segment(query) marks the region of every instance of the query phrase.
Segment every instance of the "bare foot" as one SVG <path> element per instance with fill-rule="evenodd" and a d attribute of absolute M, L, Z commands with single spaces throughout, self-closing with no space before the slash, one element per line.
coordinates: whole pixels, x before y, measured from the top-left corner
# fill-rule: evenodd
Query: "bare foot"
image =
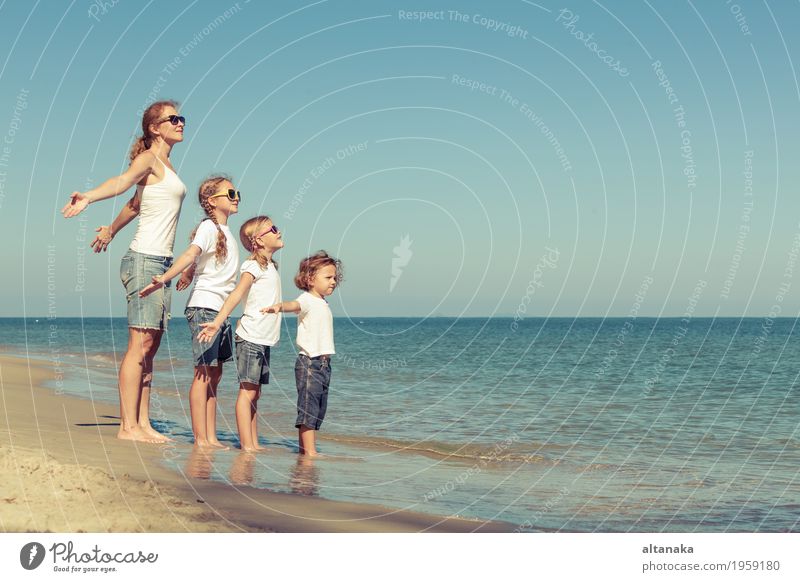
<path fill-rule="evenodd" d="M 223 450 L 228 450 L 231 448 L 230 447 L 223 444 L 218 440 L 209 440 L 208 442 L 208 446 L 211 447 Z"/>
<path fill-rule="evenodd" d="M 249 447 L 242 447 L 242 452 L 251 453 L 255 453 L 264 452 L 268 451 L 268 449 L 264 447 L 258 446 L 253 446 Z"/>
<path fill-rule="evenodd" d="M 143 431 L 140 427 L 137 426 L 127 430 L 120 429 L 117 435 L 117 439 L 156 444 L 162 443 L 166 441 L 153 438 Z"/>
<path fill-rule="evenodd" d="M 160 442 L 169 442 L 173 440 L 169 437 L 160 433 L 154 429 L 151 425 L 147 424 L 148 425 L 139 425 L 140 429 L 151 438 L 159 441 Z"/>

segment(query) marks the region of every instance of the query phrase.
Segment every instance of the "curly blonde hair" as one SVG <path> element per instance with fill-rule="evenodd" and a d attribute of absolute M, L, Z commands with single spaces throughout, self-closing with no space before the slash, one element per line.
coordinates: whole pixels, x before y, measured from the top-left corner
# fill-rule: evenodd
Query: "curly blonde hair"
<path fill-rule="evenodd" d="M 311 290 L 311 283 L 317 272 L 323 267 L 331 265 L 336 268 L 336 273 L 335 280 L 337 287 L 343 280 L 343 266 L 341 261 L 329 255 L 323 249 L 301 260 L 297 274 L 294 278 L 294 282 L 297 288 L 306 291 Z"/>
<path fill-rule="evenodd" d="M 152 103 L 144 112 L 141 120 L 142 130 L 142 135 L 137 138 L 132 147 L 129 156 L 132 162 L 137 156 L 151 147 L 154 137 L 151 132 L 150 126 L 156 123 L 157 120 L 162 117 L 164 108 L 171 106 L 177 110 L 179 103 L 173 100 L 163 100 Z"/>
<path fill-rule="evenodd" d="M 266 269 L 268 262 L 265 258 L 256 253 L 255 244 L 255 236 L 267 222 L 273 220 L 268 216 L 264 215 L 261 215 L 248 219 L 240 228 L 239 234 L 241 243 L 247 251 L 251 253 L 250 259 L 257 261 L 262 268 Z M 271 260 L 276 269 L 278 266 L 277 261 Z"/>
<path fill-rule="evenodd" d="M 217 174 L 209 177 L 202 182 L 198 190 L 198 198 L 200 205 L 209 219 L 214 223 L 217 229 L 217 240 L 215 250 L 215 259 L 217 264 L 224 262 L 227 257 L 227 239 L 219 224 L 215 214 L 213 213 L 214 208 L 209 201 L 209 197 L 216 193 L 220 184 L 225 181 L 232 182 L 232 177 L 222 174 Z M 194 238 L 199 227 L 199 224 L 192 232 L 189 237 L 191 242 Z"/>

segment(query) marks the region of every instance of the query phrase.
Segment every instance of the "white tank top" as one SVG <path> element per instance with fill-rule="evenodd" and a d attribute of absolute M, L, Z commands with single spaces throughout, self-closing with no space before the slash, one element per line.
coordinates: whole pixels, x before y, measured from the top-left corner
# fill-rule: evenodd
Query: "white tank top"
<path fill-rule="evenodd" d="M 159 159 L 164 169 L 164 178 L 155 184 L 136 187 L 140 200 L 139 222 L 136 233 L 129 249 L 140 253 L 157 256 L 172 257 L 176 231 L 182 203 L 186 193 L 186 187 L 174 171 L 169 168 Z"/>

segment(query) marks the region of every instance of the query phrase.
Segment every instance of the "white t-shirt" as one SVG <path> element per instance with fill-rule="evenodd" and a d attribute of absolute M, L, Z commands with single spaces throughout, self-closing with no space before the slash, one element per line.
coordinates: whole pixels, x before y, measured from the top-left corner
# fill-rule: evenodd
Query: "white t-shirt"
<path fill-rule="evenodd" d="M 227 255 L 225 260 L 218 264 L 215 255 L 218 231 L 216 225 L 210 220 L 204 220 L 200 225 L 191 244 L 199 247 L 202 251 L 195 271 L 194 284 L 186 307 L 195 307 L 211 309 L 219 311 L 222 307 L 225 300 L 235 287 L 238 261 L 238 247 L 236 241 L 227 225 L 219 225 L 226 237 L 227 247 Z"/>
<path fill-rule="evenodd" d="M 335 354 L 333 332 L 333 319 L 331 310 L 326 300 L 315 296 L 308 292 L 304 292 L 295 300 L 300 304 L 301 310 L 298 317 L 297 343 L 300 353 L 312 358 L 321 355 L 328 355 Z"/>
<path fill-rule="evenodd" d="M 280 278 L 272 261 L 268 264 L 266 269 L 262 268 L 256 260 L 248 259 L 242 265 L 240 271 L 241 275 L 248 273 L 253 276 L 254 280 L 244 300 L 244 309 L 243 314 L 238 323 L 236 335 L 247 341 L 261 345 L 274 346 L 278 343 L 279 339 L 282 314 L 261 314 L 260 309 L 282 302 Z"/>

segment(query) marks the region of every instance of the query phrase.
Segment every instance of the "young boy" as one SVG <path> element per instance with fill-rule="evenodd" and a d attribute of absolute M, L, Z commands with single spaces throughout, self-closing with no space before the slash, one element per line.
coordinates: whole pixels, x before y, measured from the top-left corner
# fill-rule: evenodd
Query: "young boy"
<path fill-rule="evenodd" d="M 261 309 L 263 313 L 295 312 L 299 314 L 297 337 L 298 355 L 295 365 L 295 375 L 298 394 L 296 428 L 298 428 L 300 454 L 312 457 L 318 456 L 316 448 L 316 432 L 320 427 L 325 415 L 331 374 L 330 356 L 334 354 L 333 323 L 332 313 L 326 299 L 342 281 L 342 263 L 321 250 L 301 261 L 298 272 L 294 280 L 296 286 L 304 292 L 294 301 L 283 302 Z"/>

